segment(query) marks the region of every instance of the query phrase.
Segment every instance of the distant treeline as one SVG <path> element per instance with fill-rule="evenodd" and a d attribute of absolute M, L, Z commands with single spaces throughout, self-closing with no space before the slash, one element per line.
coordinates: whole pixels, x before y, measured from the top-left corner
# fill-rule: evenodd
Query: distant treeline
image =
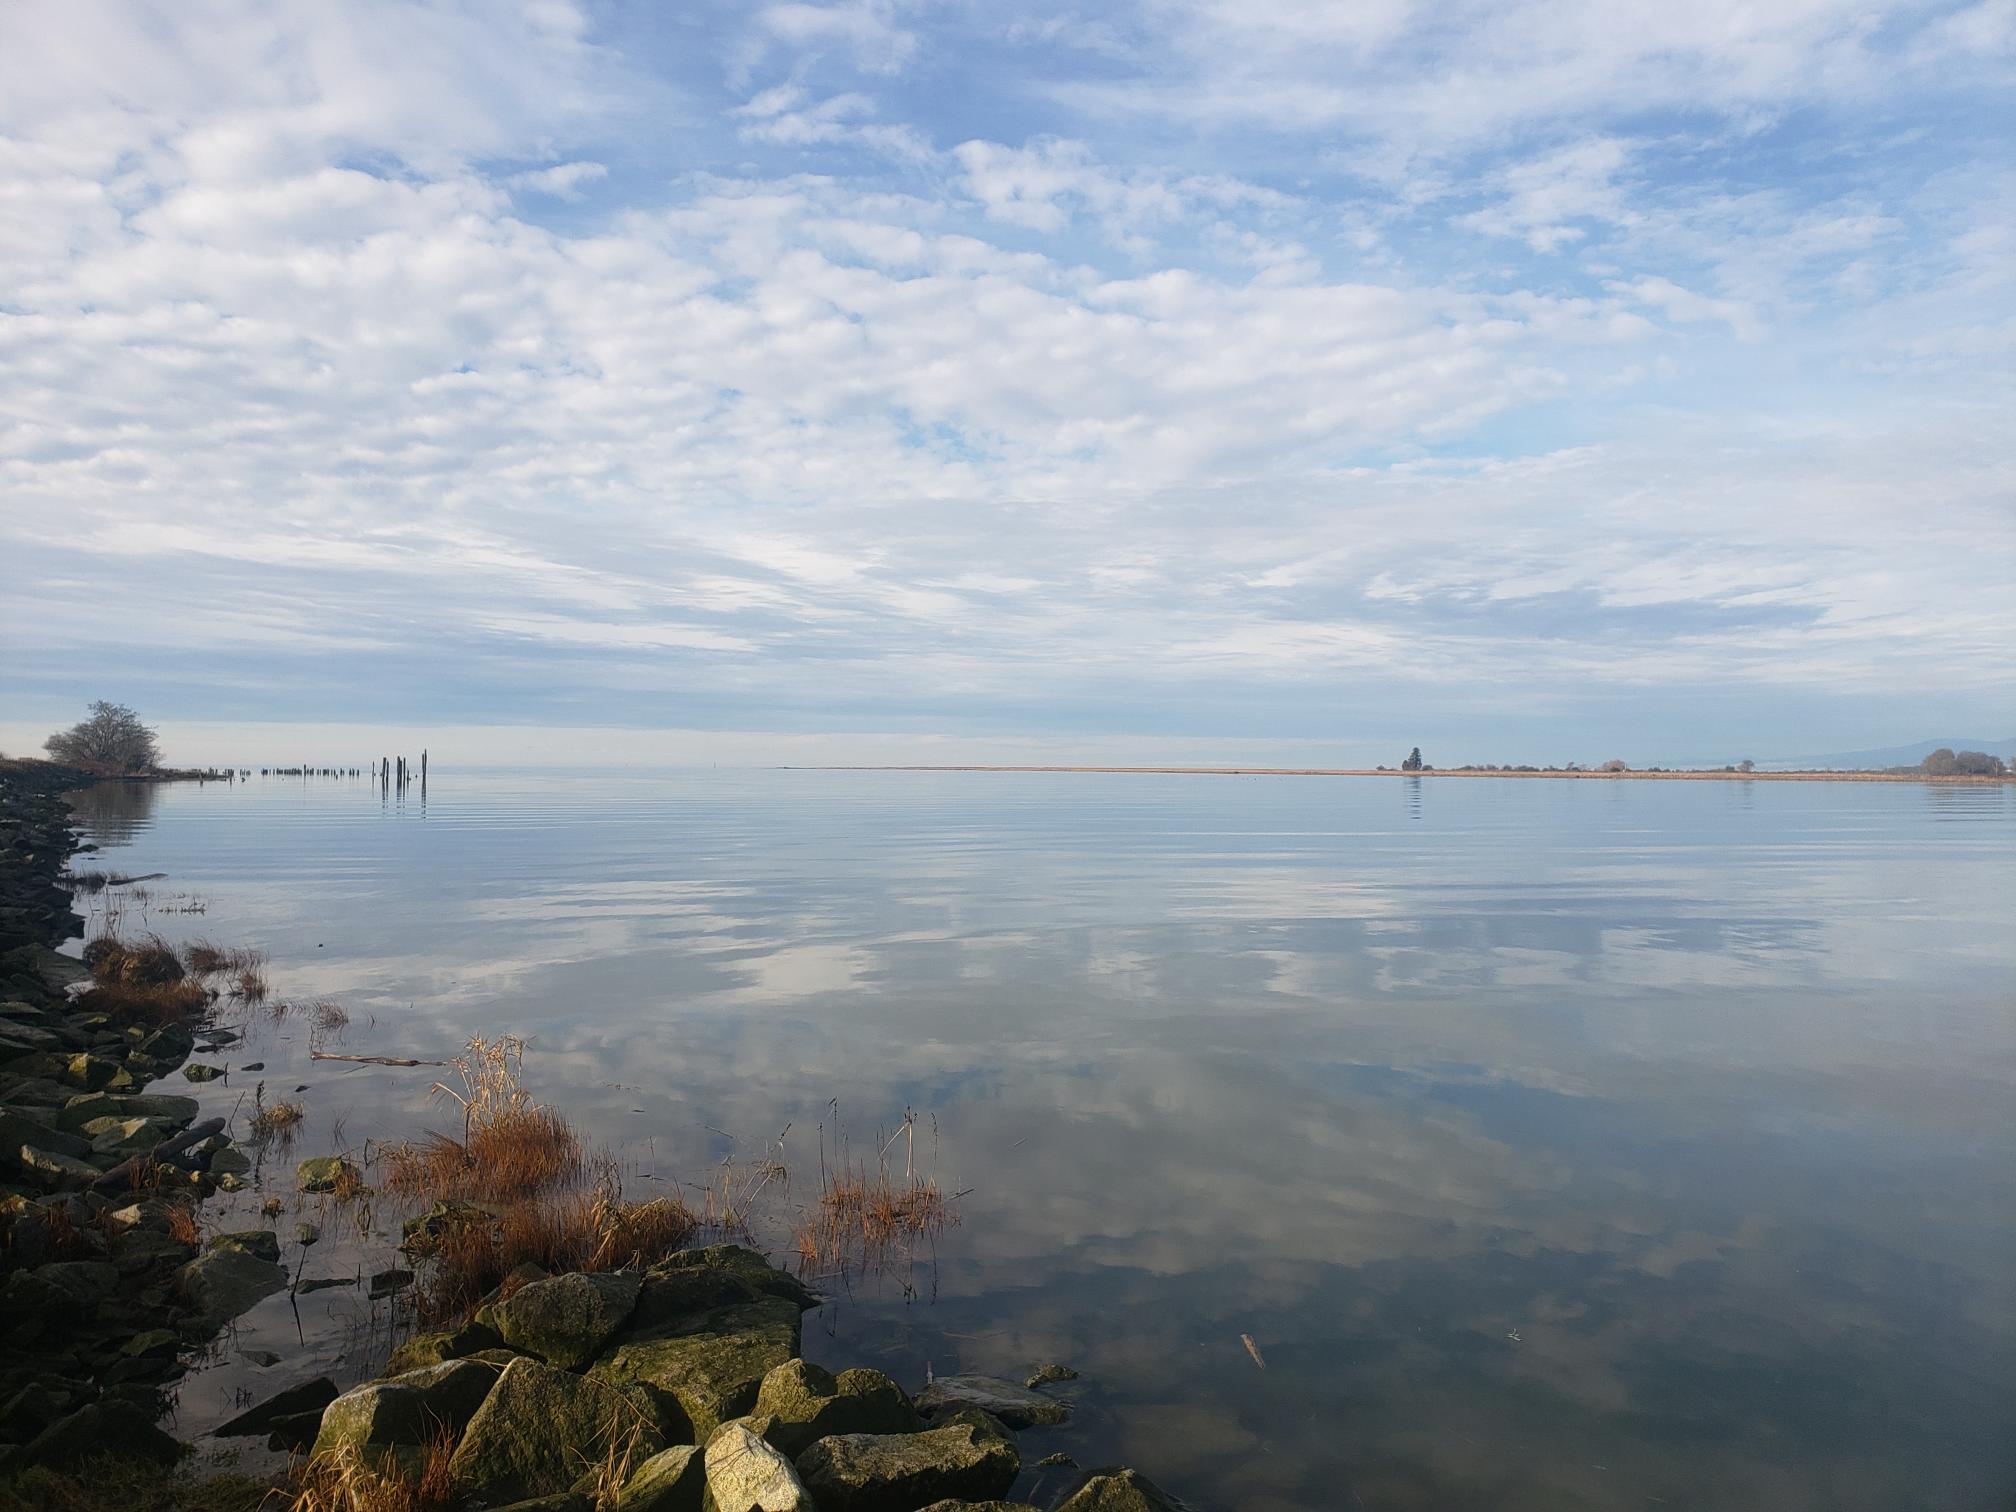
<path fill-rule="evenodd" d="M 1888 769 L 1897 772 L 1919 772 L 1933 776 L 2004 776 L 2009 769 L 2003 758 L 1988 752 L 1965 750 L 1957 752 L 1943 747 L 1925 757 L 1919 766 Z"/>

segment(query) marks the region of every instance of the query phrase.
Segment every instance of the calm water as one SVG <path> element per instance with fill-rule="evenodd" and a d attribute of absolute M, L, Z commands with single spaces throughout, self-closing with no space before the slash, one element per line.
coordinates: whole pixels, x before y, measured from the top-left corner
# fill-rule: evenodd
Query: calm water
<path fill-rule="evenodd" d="M 2003 1508 L 2016 1484 L 2016 793 L 2007 787 L 836 773 L 436 774 L 428 803 L 385 801 L 366 783 L 284 781 L 86 795 L 84 813 L 112 868 L 168 872 L 127 920 L 266 948 L 276 992 L 345 1003 L 348 1052 L 440 1056 L 474 1033 L 523 1032 L 533 1088 L 624 1153 L 633 1196 L 760 1154 L 780 1130 L 797 1181 L 767 1211 L 777 1237 L 809 1194 L 838 1110 L 858 1153 L 911 1108 L 964 1221 L 898 1274 L 868 1278 L 808 1322 L 807 1353 L 832 1364 L 876 1363 L 916 1387 L 928 1366 L 1016 1374 L 1055 1358 L 1083 1371 L 1071 1428 L 1025 1436 L 1025 1453 L 1127 1460 L 1206 1508 Z M 185 1432 L 216 1422 L 236 1390 L 369 1366 L 387 1317 L 346 1291 L 265 1303 L 183 1394 Z M 301 1084 L 314 1120 L 298 1151 L 439 1122 L 421 1072 L 307 1062 L 307 1025 L 290 1018 L 235 1053 L 268 1066 L 201 1090 L 211 1105 Z M 307 1269 L 390 1263 L 334 1245 Z"/>

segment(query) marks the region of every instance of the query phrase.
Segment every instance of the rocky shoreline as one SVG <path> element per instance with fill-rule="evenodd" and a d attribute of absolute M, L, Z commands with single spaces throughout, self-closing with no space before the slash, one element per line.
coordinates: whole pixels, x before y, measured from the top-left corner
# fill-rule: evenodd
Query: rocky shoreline
<path fill-rule="evenodd" d="M 384 1376 L 344 1391 L 324 1376 L 250 1404 L 215 1432 L 302 1453 L 285 1485 L 236 1480 L 238 1505 L 515 1508 L 520 1512 L 806 1512 L 1034 1511 L 1035 1501 L 1002 1501 L 1026 1476 L 1017 1431 L 1064 1421 L 1070 1403 L 1045 1388 L 1073 1373 L 1046 1365 L 1024 1384 L 978 1376 L 940 1376 L 913 1395 L 876 1370 L 827 1371 L 801 1357 L 802 1317 L 824 1299 L 750 1248 L 722 1244 L 677 1252 L 639 1269 L 554 1275 L 522 1266 L 457 1328 L 411 1337 L 394 1351 Z M 201 1049 L 236 1037 L 197 1014 L 146 1021 L 92 1008 L 85 966 L 57 949 L 83 932 L 62 879 L 76 843 L 64 794 L 91 779 L 43 762 L 0 766 L 0 1324 L 7 1342 L 0 1387 L 0 1501 L 11 1477 L 77 1474 L 85 1484 L 108 1474 L 108 1456 L 173 1470 L 185 1447 L 159 1426 L 188 1358 L 251 1306 L 290 1285 L 274 1228 L 202 1235 L 195 1205 L 252 1166 L 222 1118 L 202 1119 L 196 1099 L 148 1090 Z M 1063 1512 L 1156 1512 L 1181 1505 L 1131 1470 L 1114 1467 L 1043 1478 L 1044 1503 Z M 99 980 L 180 977 L 174 958 L 101 952 L 91 965 Z M 344 1162 L 328 1157 L 301 1163 L 299 1190 L 344 1179 Z M 159 1506 L 223 1505 L 193 1482 Z"/>

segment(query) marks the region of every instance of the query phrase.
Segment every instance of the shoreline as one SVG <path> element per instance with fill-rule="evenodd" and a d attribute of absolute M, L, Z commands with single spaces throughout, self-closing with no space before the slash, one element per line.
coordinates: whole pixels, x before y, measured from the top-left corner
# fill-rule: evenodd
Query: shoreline
<path fill-rule="evenodd" d="M 248 1512 L 283 1500 L 392 1508 L 535 1505 L 543 1512 L 811 1512 L 815 1505 L 878 1512 L 981 1506 L 1032 1512 L 1173 1512 L 1177 1504 L 1135 1470 L 1020 1446 L 1019 1436 L 1070 1422 L 1077 1371 L 1045 1362 L 1027 1379 L 931 1374 L 915 1393 L 875 1369 L 826 1370 L 804 1358 L 802 1317 L 832 1301 L 727 1231 L 708 1244 L 705 1224 L 625 1260 L 519 1265 L 455 1323 L 398 1303 L 416 1277 L 395 1267 L 370 1278 L 392 1311 L 383 1343 L 356 1372 L 264 1359 L 275 1374 L 237 1397 L 235 1415 L 186 1442 L 173 1430 L 181 1381 L 257 1305 L 339 1283 L 302 1276 L 305 1257 L 349 1202 L 375 1198 L 350 1149 L 294 1162 L 291 1136 L 268 1151 L 258 1130 L 234 1138 L 237 1113 L 204 1119 L 196 1098 L 155 1091 L 162 1078 L 244 1037 L 217 1024 L 217 994 L 152 1021 L 71 995 L 78 983 L 182 986 L 185 974 L 164 940 L 87 945 L 84 962 L 59 951 L 86 932 L 66 879 L 80 843 L 70 796 L 94 779 L 53 764 L 1 762 L 0 776 L 0 1316 L 9 1344 L 0 1383 L 0 1507 Z M 357 1235 L 420 1269 L 457 1226 L 501 1223 L 502 1209 L 449 1197 L 402 1224 L 396 1184 L 386 1234 L 364 1219 Z M 218 1440 L 257 1439 L 290 1456 L 284 1470 L 247 1474 Z M 198 1207 L 220 1189 L 260 1212 L 218 1215 L 257 1226 L 226 1233 Z M 130 978 L 106 961 L 145 958 L 157 974 Z M 261 1186 L 262 1154 L 276 1156 L 272 1186 Z"/>
<path fill-rule="evenodd" d="M 1431 768 L 1420 770 L 1297 767 L 986 764 L 856 764 L 848 765 L 782 766 L 776 770 L 839 772 L 992 773 L 1399 778 L 1550 779 L 1613 781 L 1833 782 L 1916 783 L 1947 786 L 1995 786 L 2016 783 L 2016 772 L 2002 775 L 1940 775 L 1912 773 L 1825 771 L 1769 772 L 1728 772 L 1712 770 L 1630 770 L 1619 772 L 1579 770 L 1493 770 L 1481 768 Z"/>

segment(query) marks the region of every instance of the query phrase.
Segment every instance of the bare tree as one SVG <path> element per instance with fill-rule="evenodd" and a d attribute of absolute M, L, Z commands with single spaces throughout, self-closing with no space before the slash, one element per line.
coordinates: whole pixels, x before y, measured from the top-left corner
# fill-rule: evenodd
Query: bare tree
<path fill-rule="evenodd" d="M 92 703 L 90 716 L 69 729 L 48 737 L 44 748 L 54 760 L 96 772 L 133 773 L 157 767 L 160 757 L 155 731 L 144 724 L 134 709 L 102 700 Z"/>

